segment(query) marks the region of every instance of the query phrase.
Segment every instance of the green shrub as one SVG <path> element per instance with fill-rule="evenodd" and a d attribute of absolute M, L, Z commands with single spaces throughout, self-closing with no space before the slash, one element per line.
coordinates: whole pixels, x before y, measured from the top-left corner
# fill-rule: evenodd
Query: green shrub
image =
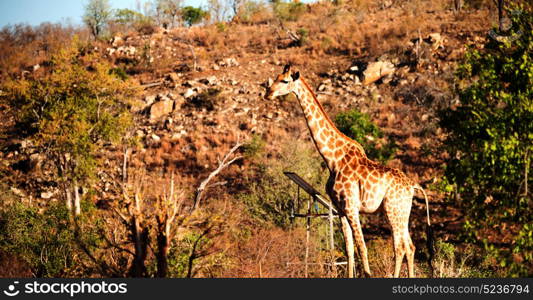
<path fill-rule="evenodd" d="M 531 237 L 533 233 L 533 217 L 531 202 L 531 191 L 526 190 L 526 186 L 533 186 L 532 175 L 528 177 L 533 149 L 533 60 L 531 55 L 533 51 L 533 16 L 530 10 L 521 9 L 520 14 L 509 14 L 513 22 L 511 33 L 513 38 L 501 42 L 491 39 L 480 49 L 471 49 L 458 69 L 456 83 L 460 104 L 457 108 L 441 111 L 441 125 L 449 134 L 445 145 L 452 158 L 446 165 L 446 176 L 449 181 L 456 184 L 466 216 L 465 231 L 471 240 L 481 243 L 499 257 L 499 264 L 507 269 L 511 276 L 531 276 L 533 272 L 533 243 Z M 486 240 L 487 228 L 499 229 L 503 223 L 509 223 L 508 228 L 515 228 L 510 232 L 497 232 L 496 236 L 511 233 L 513 242 L 508 250 L 504 248 L 496 249 L 495 242 Z"/>
<path fill-rule="evenodd" d="M 281 157 L 274 161 L 271 160 L 259 162 L 254 177 L 249 178 L 249 191 L 239 194 L 238 198 L 247 205 L 251 216 L 266 226 L 274 224 L 278 226 L 285 227 L 290 224 L 290 214 L 292 209 L 297 209 L 297 207 L 293 207 L 293 202 L 296 192 L 296 185 L 286 177 L 283 173 L 285 171 L 295 172 L 312 185 L 324 195 L 324 187 L 329 175 L 321 157 L 316 153 L 316 150 L 301 144 L 291 143 L 282 150 Z M 305 210 L 303 201 L 307 201 L 307 194 L 300 192 L 301 208 Z"/>
<path fill-rule="evenodd" d="M 299 19 L 302 14 L 306 11 L 306 4 L 299 2 L 289 2 L 275 1 L 271 4 L 273 5 L 274 15 L 278 18 L 283 21 L 295 21 Z"/>
<path fill-rule="evenodd" d="M 228 28 L 229 27 L 225 24 L 227 23 L 221 22 L 217 22 L 215 25 L 218 31 L 218 32 L 223 33 L 221 32 L 226 32 Z"/>
<path fill-rule="evenodd" d="M 112 74 L 116 76 L 120 79 L 124 81 L 128 79 L 129 77 L 124 69 L 119 67 L 117 67 L 109 70 L 109 74 Z"/>
<path fill-rule="evenodd" d="M 260 135 L 256 134 L 254 134 L 251 140 L 243 146 L 244 154 L 247 159 L 254 159 L 259 157 L 263 154 L 265 145 L 265 142 Z"/>
<path fill-rule="evenodd" d="M 305 28 L 299 28 L 297 31 L 297 33 L 300 38 L 298 42 L 298 46 L 300 47 L 305 45 L 308 43 L 309 31 Z"/>
<path fill-rule="evenodd" d="M 394 142 L 389 140 L 383 142 L 383 132 L 373 123 L 372 123 L 368 115 L 362 113 L 356 110 L 352 110 L 338 114 L 335 118 L 335 124 L 341 132 L 358 142 L 363 146 L 367 155 L 370 159 L 377 160 L 381 162 L 385 162 L 393 158 L 396 150 L 396 146 Z"/>
<path fill-rule="evenodd" d="M 78 246 L 80 241 L 89 248 L 93 248 L 99 243 L 96 232 L 98 225 L 82 226 L 82 230 L 76 233 L 69 221 L 68 210 L 62 205 L 54 204 L 40 212 L 41 209 L 27 206 L 18 202 L 0 211 L 0 248 L 3 252 L 11 254 L 21 258 L 29 265 L 35 277 L 54 277 L 69 276 L 70 272 L 79 265 L 82 260 L 86 258 Z M 88 218 L 79 219 L 80 224 L 85 224 Z M 82 274 L 86 276 L 92 274 Z"/>
<path fill-rule="evenodd" d="M 190 105 L 198 109 L 206 109 L 207 111 L 211 111 L 215 109 L 215 105 L 220 101 L 220 97 L 221 91 L 222 90 L 214 88 L 210 88 L 205 91 L 195 96 L 189 101 L 187 105 Z"/>

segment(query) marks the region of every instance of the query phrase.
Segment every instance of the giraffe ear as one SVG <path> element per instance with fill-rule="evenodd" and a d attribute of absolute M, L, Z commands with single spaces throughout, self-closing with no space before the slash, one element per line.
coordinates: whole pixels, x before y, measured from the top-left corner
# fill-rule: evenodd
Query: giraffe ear
<path fill-rule="evenodd" d="M 292 74 L 291 75 L 291 76 L 293 80 L 294 81 L 298 80 L 300 78 L 300 74 L 298 70 L 297 72 L 296 72 Z"/>
<path fill-rule="evenodd" d="M 291 65 L 290 64 L 286 64 L 284 68 L 284 69 L 283 73 L 286 73 L 290 71 L 291 67 Z"/>

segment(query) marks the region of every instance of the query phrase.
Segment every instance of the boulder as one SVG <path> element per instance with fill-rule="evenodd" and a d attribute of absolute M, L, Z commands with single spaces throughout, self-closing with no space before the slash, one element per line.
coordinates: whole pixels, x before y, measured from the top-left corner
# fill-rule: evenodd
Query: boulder
<path fill-rule="evenodd" d="M 111 43 L 113 47 L 115 47 L 120 46 L 123 42 L 123 41 L 122 37 L 118 36 L 116 36 L 112 38 Z"/>
<path fill-rule="evenodd" d="M 228 67 L 232 67 L 239 66 L 239 65 L 238 61 L 234 58 L 226 58 L 217 62 L 219 66 Z"/>
<path fill-rule="evenodd" d="M 161 139 L 158 135 L 154 134 L 153 135 L 152 133 L 151 138 L 154 142 L 159 142 Z"/>
<path fill-rule="evenodd" d="M 216 76 L 210 76 L 206 78 L 200 80 L 201 83 L 208 85 L 216 85 L 217 81 L 217 80 Z"/>
<path fill-rule="evenodd" d="M 428 37 L 432 45 L 432 50 L 436 50 L 440 48 L 444 48 L 444 39 L 441 35 L 440 33 L 433 33 L 428 35 L 430 36 Z"/>
<path fill-rule="evenodd" d="M 174 102 L 171 100 L 163 100 L 161 101 L 155 102 L 150 108 L 150 120 L 153 121 L 159 119 L 164 116 L 167 115 L 173 111 Z"/>
<path fill-rule="evenodd" d="M 20 197 L 25 197 L 25 193 L 21 190 L 17 188 L 13 187 L 11 187 L 10 190 L 12 193 Z"/>
<path fill-rule="evenodd" d="M 157 95 L 148 95 L 146 96 L 145 97 L 145 101 L 147 105 L 150 105 L 155 102 Z"/>
<path fill-rule="evenodd" d="M 40 196 L 41 196 L 42 199 L 49 199 L 53 197 L 55 193 L 53 191 L 49 191 L 47 192 L 42 192 Z"/>
<path fill-rule="evenodd" d="M 364 74 L 364 84 L 368 85 L 380 79 L 385 76 L 393 74 L 395 70 L 395 68 L 393 64 L 389 62 L 385 61 L 378 61 L 376 62 L 369 63 L 366 69 L 363 74 Z"/>
<path fill-rule="evenodd" d="M 187 89 L 183 95 L 184 98 L 189 98 L 195 95 L 196 94 L 194 90 L 195 89 L 190 88 L 188 89 Z"/>
<path fill-rule="evenodd" d="M 166 79 L 170 81 L 171 82 L 176 83 L 180 82 L 180 78 L 178 74 L 174 72 L 167 74 Z"/>

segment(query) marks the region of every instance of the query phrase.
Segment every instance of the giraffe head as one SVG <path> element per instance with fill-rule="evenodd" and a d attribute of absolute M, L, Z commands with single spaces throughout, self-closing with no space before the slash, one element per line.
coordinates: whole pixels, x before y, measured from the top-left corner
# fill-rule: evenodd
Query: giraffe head
<path fill-rule="evenodd" d="M 283 72 L 279 75 L 275 81 L 267 90 L 265 98 L 269 100 L 273 100 L 274 98 L 294 92 L 297 83 L 300 76 L 299 72 L 291 72 L 291 65 L 286 65 Z"/>

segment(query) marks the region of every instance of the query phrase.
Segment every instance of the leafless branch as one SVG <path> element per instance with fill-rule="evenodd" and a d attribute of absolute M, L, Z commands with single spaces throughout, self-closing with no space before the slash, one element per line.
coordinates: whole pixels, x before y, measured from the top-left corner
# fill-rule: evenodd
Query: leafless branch
<path fill-rule="evenodd" d="M 236 145 L 231 148 L 230 150 L 223 158 L 219 163 L 218 167 L 208 175 L 208 177 L 201 182 L 195 193 L 195 198 L 193 207 L 191 212 L 195 210 L 199 207 L 200 202 L 207 188 L 210 187 L 209 183 L 215 177 L 224 169 L 236 161 L 243 157 L 240 155 L 234 156 L 234 153 L 244 144 L 238 141 L 237 141 Z M 225 184 L 220 182 L 210 186 L 220 185 Z"/>

